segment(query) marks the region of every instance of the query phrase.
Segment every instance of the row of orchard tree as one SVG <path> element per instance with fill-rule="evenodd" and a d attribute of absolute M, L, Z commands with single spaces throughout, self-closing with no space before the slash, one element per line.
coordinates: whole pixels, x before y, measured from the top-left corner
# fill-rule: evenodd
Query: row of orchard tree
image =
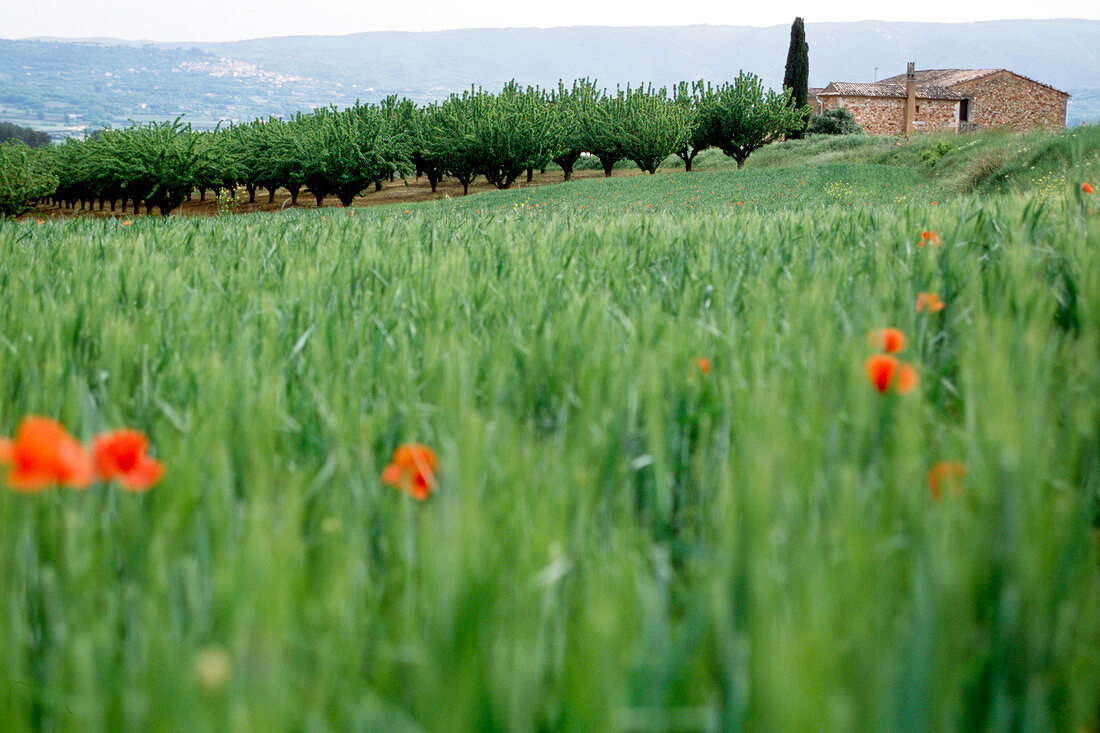
<path fill-rule="evenodd" d="M 652 174 L 669 155 L 680 155 L 689 170 L 697 153 L 715 146 L 742 165 L 753 150 L 805 125 L 809 110 L 792 105 L 791 93 L 766 90 L 755 75 L 743 72 L 728 84 L 681 83 L 677 88 L 629 87 L 610 93 L 583 79 L 549 90 L 509 83 L 497 94 L 476 88 L 423 107 L 393 96 L 378 104 L 358 104 L 347 109 L 324 108 L 286 120 L 272 118 L 200 133 L 178 121 L 102 130 L 91 136 L 45 150 L 0 149 L 0 213 L 15 213 L 20 193 L 4 192 L 5 168 L 17 158 L 35 182 L 22 190 L 23 204 L 38 198 L 69 206 L 143 206 L 167 214 L 197 191 L 201 199 L 209 192 L 247 190 L 250 203 L 261 189 L 273 200 L 276 189 L 287 189 L 294 204 L 305 189 L 321 204 L 333 195 L 346 207 L 363 191 L 400 175 L 426 175 L 433 191 L 446 175 L 458 180 L 465 192 L 479 175 L 498 188 L 509 188 L 523 173 L 557 164 L 568 181 L 581 154 L 596 155 L 608 176 L 615 164 L 626 159 Z"/>

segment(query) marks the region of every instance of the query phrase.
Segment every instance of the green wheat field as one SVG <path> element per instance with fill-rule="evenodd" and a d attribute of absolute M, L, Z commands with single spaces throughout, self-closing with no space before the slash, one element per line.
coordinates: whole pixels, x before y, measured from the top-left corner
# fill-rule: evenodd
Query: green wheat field
<path fill-rule="evenodd" d="M 304 209 L 248 216 L 35 220 L 34 214 L 0 223 L 0 434 L 11 436 L 25 414 L 55 417 L 80 439 L 127 425 L 146 432 L 166 475 L 144 494 L 107 484 L 26 494 L 0 487 L 0 728 L 4 731 L 744 730 L 1096 730 L 1100 705 L 1100 201 L 1079 185 L 1100 180 L 1100 130 L 1084 128 L 1062 134 L 933 139 L 900 150 L 883 140 L 788 142 L 759 152 L 742 171 L 702 155 L 695 171 L 595 179 L 398 207 Z M 864 372 L 869 330 L 898 327 L 920 382 L 909 394 L 877 393 Z M 438 485 L 423 503 L 379 481 L 396 446 L 422 442 L 439 454 Z M 940 460 L 963 464 L 966 475 L 934 497 L 925 475 Z M 942 297 L 943 311 L 916 312 L 920 292 Z M 920 246 L 932 230 L 943 244 Z"/>

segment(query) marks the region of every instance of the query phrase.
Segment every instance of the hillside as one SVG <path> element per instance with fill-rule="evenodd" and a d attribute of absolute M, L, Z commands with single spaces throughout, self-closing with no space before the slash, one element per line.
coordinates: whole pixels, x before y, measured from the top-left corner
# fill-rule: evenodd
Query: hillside
<path fill-rule="evenodd" d="M 420 101 L 436 99 L 476 83 L 493 89 L 512 79 L 543 85 L 588 76 L 608 86 L 644 81 L 667 85 L 685 79 L 729 80 L 741 68 L 757 73 L 772 87 L 781 83 L 789 27 L 696 26 L 639 28 L 583 27 L 540 29 L 472 29 L 425 33 L 388 32 L 258 39 L 231 43 L 159 44 L 104 40 L 74 42 L 55 39 L 0 41 L 0 118 L 57 132 L 134 119 L 162 119 L 180 114 L 198 125 L 213 125 L 220 119 L 244 119 L 299 110 L 330 103 L 344 105 L 358 98 L 372 101 L 392 92 Z M 958 24 L 865 22 L 853 23 L 807 23 L 811 85 L 823 85 L 832 80 L 869 81 L 903 71 L 907 61 L 915 60 L 920 68 L 1008 68 L 1071 93 L 1069 125 L 1100 118 L 1100 21 L 1044 20 Z"/>

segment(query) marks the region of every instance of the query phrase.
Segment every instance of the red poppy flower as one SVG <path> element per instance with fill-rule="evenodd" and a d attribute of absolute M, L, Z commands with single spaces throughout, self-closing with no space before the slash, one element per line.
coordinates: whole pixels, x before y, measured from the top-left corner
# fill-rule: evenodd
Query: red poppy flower
<path fill-rule="evenodd" d="M 923 247 L 927 244 L 935 247 L 941 245 L 942 241 L 936 231 L 922 231 L 921 236 L 921 240 L 918 244 L 919 247 Z"/>
<path fill-rule="evenodd" d="M 937 502 L 941 500 L 944 487 L 951 487 L 954 493 L 958 493 L 961 489 L 961 483 L 966 474 L 966 468 L 962 463 L 954 461 L 941 461 L 934 464 L 926 474 L 926 480 L 933 500 Z"/>
<path fill-rule="evenodd" d="M 918 296 L 916 304 L 916 309 L 918 313 L 926 310 L 930 313 L 942 311 L 945 307 L 945 303 L 941 300 L 937 294 L 921 292 Z"/>
<path fill-rule="evenodd" d="M 903 332 L 896 328 L 891 327 L 872 331 L 868 335 L 868 344 L 874 348 L 890 353 L 897 353 L 903 350 L 906 345 L 906 338 Z"/>
<path fill-rule="evenodd" d="M 917 375 L 915 369 L 909 364 L 901 363 L 893 356 L 881 354 L 869 357 L 865 363 L 865 370 L 872 385 L 881 393 L 886 393 L 892 386 L 898 394 L 904 394 L 910 391 L 917 385 Z"/>
<path fill-rule="evenodd" d="M 1093 194 L 1094 190 L 1091 184 L 1087 182 L 1083 182 L 1081 185 L 1081 189 L 1083 193 L 1088 194 Z"/>
<path fill-rule="evenodd" d="M 697 362 L 700 373 L 704 375 L 709 374 L 711 370 L 711 366 L 708 358 L 704 357 L 700 357 Z"/>
<path fill-rule="evenodd" d="M 416 443 L 406 443 L 396 448 L 391 463 L 385 468 L 381 478 L 382 482 L 404 491 L 418 501 L 424 501 L 435 487 L 435 473 L 438 460 L 436 454 L 429 447 Z"/>
<path fill-rule="evenodd" d="M 28 416 L 21 421 L 13 441 L 6 441 L 7 445 L 0 449 L 0 457 L 12 466 L 7 478 L 8 484 L 15 490 L 28 493 L 40 491 L 52 485 L 63 485 L 75 488 L 86 488 L 92 481 L 92 462 L 83 445 L 54 420 L 44 417 Z"/>
<path fill-rule="evenodd" d="M 144 434 L 136 430 L 124 429 L 97 436 L 93 442 L 93 449 L 96 471 L 101 478 L 108 481 L 115 480 L 126 489 L 132 491 L 143 491 L 158 483 L 163 474 L 163 463 L 147 455 L 148 441 Z"/>

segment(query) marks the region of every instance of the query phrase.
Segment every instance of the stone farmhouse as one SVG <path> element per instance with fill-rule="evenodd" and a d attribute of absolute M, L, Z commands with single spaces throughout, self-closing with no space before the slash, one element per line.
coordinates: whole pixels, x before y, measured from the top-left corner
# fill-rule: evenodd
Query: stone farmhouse
<path fill-rule="evenodd" d="M 909 62 L 907 73 L 870 83 L 832 82 L 823 89 L 810 89 L 810 101 L 817 113 L 842 107 L 848 110 L 866 133 L 896 135 L 914 132 L 952 131 L 956 132 L 979 128 L 1000 127 L 1021 130 L 1037 126 L 1064 128 L 1069 94 L 1005 69 L 985 69 L 977 70 L 949 69 L 916 71 L 914 62 Z"/>

